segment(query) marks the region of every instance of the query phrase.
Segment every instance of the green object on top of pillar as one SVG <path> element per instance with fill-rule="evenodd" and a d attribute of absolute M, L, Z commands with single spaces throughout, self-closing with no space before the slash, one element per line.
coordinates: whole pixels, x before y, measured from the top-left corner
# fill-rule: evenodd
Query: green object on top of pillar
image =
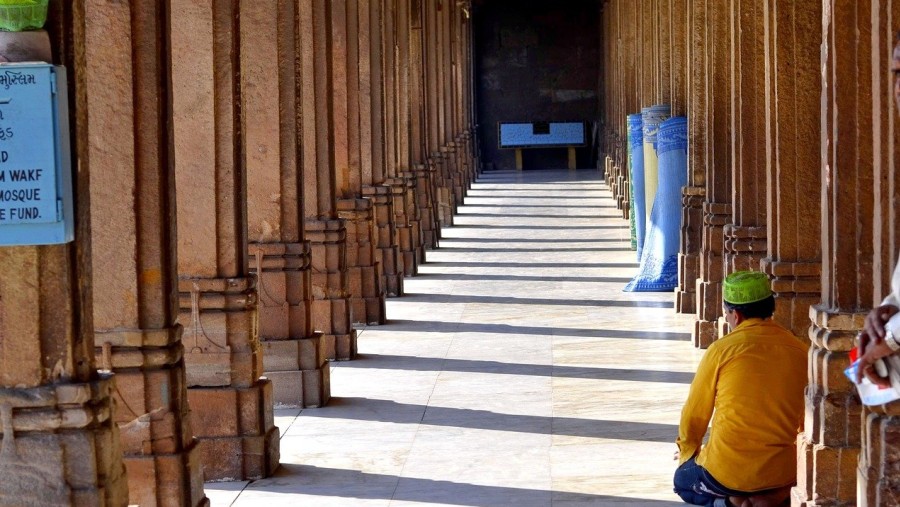
<path fill-rule="evenodd" d="M 15 32 L 28 30 L 41 29 L 45 23 L 47 16 L 48 0 L 0 0 L 0 30 Z"/>

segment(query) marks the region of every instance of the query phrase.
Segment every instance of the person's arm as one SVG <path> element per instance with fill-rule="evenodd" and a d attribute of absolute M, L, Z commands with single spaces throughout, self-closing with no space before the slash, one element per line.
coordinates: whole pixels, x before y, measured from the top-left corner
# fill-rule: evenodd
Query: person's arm
<path fill-rule="evenodd" d="M 679 450 L 679 465 L 685 462 L 696 454 L 700 448 L 714 409 L 715 401 L 716 386 L 718 379 L 718 356 L 714 350 L 709 350 L 702 359 L 691 385 L 688 397 L 683 408 L 679 428 L 677 443 Z"/>

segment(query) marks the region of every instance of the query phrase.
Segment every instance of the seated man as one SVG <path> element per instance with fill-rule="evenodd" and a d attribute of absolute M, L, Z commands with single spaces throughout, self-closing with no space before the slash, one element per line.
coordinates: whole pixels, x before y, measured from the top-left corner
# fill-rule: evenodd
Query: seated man
<path fill-rule="evenodd" d="M 796 478 L 796 439 L 804 418 L 804 390 L 807 383 L 807 346 L 787 330 L 770 319 L 774 311 L 775 303 L 766 274 L 744 270 L 731 274 L 723 281 L 724 316 L 732 331 L 712 344 L 703 357 L 691 385 L 689 395 L 682 412 L 677 443 L 679 450 L 679 466 L 674 475 L 675 491 L 685 502 L 696 505 L 778 505 L 786 501 Z M 701 445 L 711 417 L 712 425 L 708 444 Z"/>

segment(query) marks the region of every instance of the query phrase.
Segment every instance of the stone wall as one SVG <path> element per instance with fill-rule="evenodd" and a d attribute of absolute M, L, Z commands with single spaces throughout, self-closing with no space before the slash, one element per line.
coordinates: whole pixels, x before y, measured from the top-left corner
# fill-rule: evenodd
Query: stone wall
<path fill-rule="evenodd" d="M 597 95 L 600 55 L 599 41 L 596 32 L 599 21 L 598 3 L 594 1 L 574 0 L 563 2 L 524 2 L 512 0 L 492 0 L 483 3 L 476 11 L 475 31 L 479 133 L 484 142 L 483 153 L 488 167 L 499 169 L 515 169 L 514 151 L 498 149 L 497 123 L 503 121 L 593 121 L 597 118 L 598 100 Z M 565 148 L 523 150 L 524 168 L 564 168 L 568 165 Z M 589 147 L 577 150 L 579 166 L 586 167 L 591 163 Z"/>

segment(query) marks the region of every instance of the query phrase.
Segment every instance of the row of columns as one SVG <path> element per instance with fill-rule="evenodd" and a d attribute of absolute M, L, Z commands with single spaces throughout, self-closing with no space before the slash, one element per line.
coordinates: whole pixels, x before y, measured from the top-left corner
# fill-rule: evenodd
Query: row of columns
<path fill-rule="evenodd" d="M 356 325 L 385 323 L 385 296 L 403 296 L 403 277 L 414 276 L 468 188 L 480 164 L 474 132 L 472 57 L 468 2 L 408 0 L 274 0 L 263 5 L 249 0 L 132 0 L 125 2 L 52 2 L 48 30 L 56 63 L 67 65 L 77 202 L 76 241 L 66 245 L 0 248 L 0 434 L 0 503 L 44 505 L 207 505 L 202 481 L 267 477 L 279 464 L 279 432 L 273 416 L 275 406 L 313 407 L 327 404 L 330 394 L 328 360 L 351 360 L 356 354 Z"/>
<path fill-rule="evenodd" d="M 792 494 L 793 506 L 895 505 L 898 501 L 895 480 L 899 408 L 893 406 L 862 408 L 853 386 L 843 375 L 865 314 L 886 295 L 898 248 L 898 171 L 897 114 L 892 96 L 891 54 L 900 20 L 900 1 L 838 0 L 795 2 L 784 0 L 645 0 L 638 2 L 607 0 L 603 6 L 604 76 L 602 80 L 604 174 L 627 213 L 626 115 L 656 103 L 671 103 L 674 115 L 686 115 L 690 121 L 688 184 L 683 190 L 683 215 L 675 311 L 695 314 L 694 345 L 705 348 L 721 335 L 721 284 L 725 274 L 745 268 L 768 272 L 777 298 L 775 319 L 811 344 L 806 425 L 798 440 L 798 483 Z"/>

